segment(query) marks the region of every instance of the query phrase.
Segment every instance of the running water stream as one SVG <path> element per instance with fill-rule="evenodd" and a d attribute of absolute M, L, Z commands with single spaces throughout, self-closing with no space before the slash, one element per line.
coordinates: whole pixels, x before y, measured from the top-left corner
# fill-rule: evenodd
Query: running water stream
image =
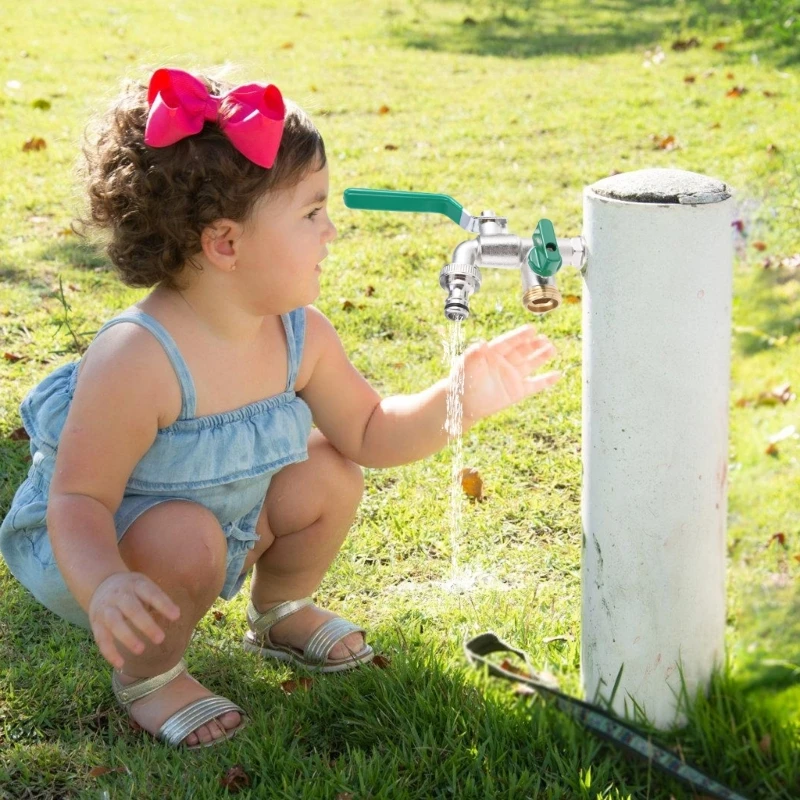
<path fill-rule="evenodd" d="M 449 340 L 445 341 L 445 358 L 449 365 L 451 378 L 446 405 L 447 414 L 445 426 L 452 454 L 450 497 L 452 582 L 456 583 L 458 570 L 458 550 L 461 537 L 462 498 L 461 475 L 463 467 L 463 447 L 462 432 L 464 376 L 463 359 L 460 358 L 463 348 L 463 330 L 461 321 L 454 321 L 451 327 Z"/>

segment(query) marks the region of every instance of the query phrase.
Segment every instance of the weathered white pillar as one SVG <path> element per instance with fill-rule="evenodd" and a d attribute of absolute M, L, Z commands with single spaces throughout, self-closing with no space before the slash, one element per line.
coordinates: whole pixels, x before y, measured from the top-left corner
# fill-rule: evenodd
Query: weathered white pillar
<path fill-rule="evenodd" d="M 649 169 L 605 178 L 584 191 L 584 231 L 588 258 L 583 299 L 583 521 L 581 677 L 586 700 L 609 699 L 621 668 L 622 672 L 612 707 L 616 713 L 634 719 L 637 705 L 651 722 L 662 728 L 686 721 L 677 711 L 681 668 L 690 698 L 706 686 L 714 667 L 724 661 L 726 492 L 732 287 L 732 201 L 724 183 L 695 173 L 668 169 Z"/>

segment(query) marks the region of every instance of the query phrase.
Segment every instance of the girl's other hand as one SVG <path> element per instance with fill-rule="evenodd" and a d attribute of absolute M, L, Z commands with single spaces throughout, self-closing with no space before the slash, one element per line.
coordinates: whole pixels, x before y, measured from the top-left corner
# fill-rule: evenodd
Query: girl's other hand
<path fill-rule="evenodd" d="M 117 649 L 116 640 L 137 656 L 144 652 L 145 644 L 137 634 L 136 629 L 147 636 L 156 645 L 164 641 L 165 634 L 148 610 L 153 608 L 170 621 L 176 621 L 180 615 L 180 608 L 146 575 L 136 572 L 117 572 L 109 576 L 98 585 L 89 603 L 88 614 L 93 635 L 102 655 L 116 668 L 121 669 L 125 661 Z"/>
<path fill-rule="evenodd" d="M 464 361 L 464 383 L 463 416 L 465 424 L 474 423 L 556 383 L 562 375 L 559 371 L 553 371 L 531 377 L 531 374 L 555 356 L 556 350 L 546 335 L 538 334 L 532 325 L 525 325 L 488 341 L 481 341 L 467 348 L 462 357 Z"/>

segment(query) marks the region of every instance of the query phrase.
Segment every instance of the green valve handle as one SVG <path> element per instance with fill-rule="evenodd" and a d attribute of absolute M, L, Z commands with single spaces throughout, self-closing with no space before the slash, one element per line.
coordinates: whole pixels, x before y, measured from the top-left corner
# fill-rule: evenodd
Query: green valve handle
<path fill-rule="evenodd" d="M 550 277 L 555 275 L 562 266 L 562 260 L 559 250 L 557 240 L 552 222 L 547 219 L 541 219 L 532 235 L 533 245 L 528 256 L 528 263 L 532 271 L 543 277 Z"/>
<path fill-rule="evenodd" d="M 354 209 L 411 212 L 434 213 L 443 214 L 465 229 L 474 231 L 471 215 L 454 199 L 448 195 L 443 194 L 403 191 L 351 188 L 344 191 L 344 202 L 346 207 Z"/>

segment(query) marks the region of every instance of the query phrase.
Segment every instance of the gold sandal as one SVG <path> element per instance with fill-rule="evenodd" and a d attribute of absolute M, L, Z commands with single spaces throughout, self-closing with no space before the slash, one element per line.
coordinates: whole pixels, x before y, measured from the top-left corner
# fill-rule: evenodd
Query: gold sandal
<path fill-rule="evenodd" d="M 340 659 L 329 659 L 328 655 L 333 647 L 348 635 L 355 632 L 366 634 L 364 629 L 340 617 L 336 617 L 325 622 L 311 634 L 302 651 L 289 645 L 271 642 L 269 630 L 281 620 L 312 604 L 311 596 L 302 599 L 284 602 L 262 613 L 258 612 L 251 600 L 247 609 L 247 620 L 250 629 L 244 638 L 244 649 L 265 657 L 291 663 L 313 671 L 328 673 L 348 670 L 372 661 L 374 654 L 373 648 L 366 644 L 360 651 Z"/>
<path fill-rule="evenodd" d="M 234 728 L 226 731 L 226 735 L 207 742 L 200 742 L 195 745 L 185 745 L 185 749 L 197 749 L 218 744 L 229 739 L 246 725 L 245 712 L 238 706 L 226 698 L 216 695 L 212 695 L 191 702 L 177 711 L 164 722 L 156 735 L 157 739 L 164 741 L 171 746 L 176 747 L 191 733 L 199 727 L 229 711 L 237 711 L 242 717 L 240 724 Z M 133 703 L 165 686 L 186 670 L 186 663 L 182 658 L 174 667 L 162 674 L 138 680 L 126 685 L 121 684 L 116 669 L 112 676 L 112 689 L 119 704 L 130 714 L 130 708 Z"/>

